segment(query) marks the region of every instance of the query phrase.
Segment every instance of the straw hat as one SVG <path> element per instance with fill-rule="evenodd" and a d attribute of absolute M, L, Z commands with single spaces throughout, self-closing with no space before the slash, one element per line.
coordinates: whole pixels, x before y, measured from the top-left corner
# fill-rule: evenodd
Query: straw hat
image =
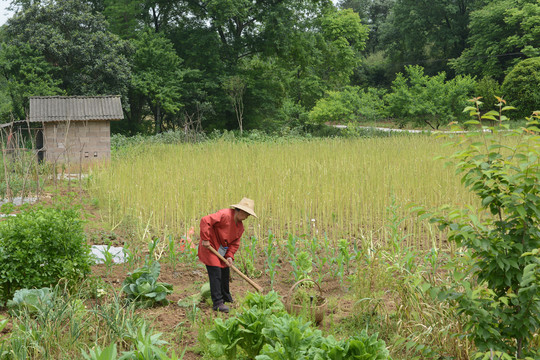
<path fill-rule="evenodd" d="M 244 197 L 238 204 L 230 205 L 232 208 L 236 208 L 237 209 L 242 210 L 253 216 L 257 218 L 257 216 L 254 211 L 254 201 L 250 199 Z"/>

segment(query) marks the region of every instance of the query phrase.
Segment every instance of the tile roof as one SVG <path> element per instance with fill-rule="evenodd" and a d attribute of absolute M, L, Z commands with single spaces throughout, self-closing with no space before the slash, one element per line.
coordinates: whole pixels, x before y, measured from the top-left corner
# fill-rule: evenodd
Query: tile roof
<path fill-rule="evenodd" d="M 122 120 L 124 117 L 122 109 L 120 96 L 47 96 L 43 97 L 29 97 L 30 103 L 29 122 L 71 121 L 106 120 Z"/>

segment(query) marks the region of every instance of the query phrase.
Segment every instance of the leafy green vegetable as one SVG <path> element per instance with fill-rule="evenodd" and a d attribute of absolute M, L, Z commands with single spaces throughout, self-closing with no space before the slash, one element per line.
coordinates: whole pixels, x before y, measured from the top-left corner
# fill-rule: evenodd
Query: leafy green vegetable
<path fill-rule="evenodd" d="M 35 313 L 43 309 L 52 305 L 54 300 L 54 292 L 49 288 L 42 288 L 40 289 L 21 289 L 16 291 L 12 300 L 8 300 L 7 307 L 18 313 L 25 310 L 31 313 Z"/>
<path fill-rule="evenodd" d="M 200 292 L 187 297 L 188 298 L 180 299 L 177 304 L 177 305 L 181 307 L 188 308 L 198 304 L 202 301 L 211 297 L 210 286 L 209 282 L 205 282 L 201 287 Z"/>
<path fill-rule="evenodd" d="M 245 299 L 243 311 L 236 316 L 224 321 L 220 318 L 216 319 L 214 328 L 206 333 L 206 337 L 211 340 L 210 351 L 211 355 L 217 358 L 224 356 L 228 359 L 237 359 L 239 347 L 248 358 L 260 360 L 280 360 L 299 359 L 338 360 L 353 359 L 381 360 L 389 359 L 389 353 L 384 342 L 377 339 L 377 333 L 370 336 L 364 330 L 358 335 L 345 340 L 336 340 L 331 336 L 323 338 L 321 330 L 311 328 L 311 323 L 297 317 L 287 314 L 276 293 L 272 291 L 268 295 L 250 294 Z"/>
<path fill-rule="evenodd" d="M 268 327 L 272 327 L 271 318 L 272 310 L 268 309 L 262 310 L 256 307 L 253 307 L 244 311 L 238 315 L 237 319 L 240 326 L 238 330 L 240 337 L 238 344 L 247 354 L 252 359 L 259 354 L 263 346 L 267 341 L 266 337 L 263 332 Z"/>
<path fill-rule="evenodd" d="M 144 359 L 164 359 L 166 356 L 166 352 L 163 347 L 168 344 L 166 341 L 160 339 L 162 333 L 153 333 L 146 322 L 142 326 L 137 329 L 136 333 L 131 334 L 127 339 L 128 340 L 135 345 L 135 349 L 123 353 L 119 360 Z"/>
<path fill-rule="evenodd" d="M 239 323 L 236 318 L 230 318 L 225 321 L 220 318 L 216 318 L 214 328 L 206 333 L 206 337 L 210 340 L 214 342 L 210 348 L 211 355 L 217 358 L 223 356 L 230 360 L 236 360 L 237 344 L 241 339 L 241 333 L 238 331 Z"/>
<path fill-rule="evenodd" d="M 262 310 L 266 310 L 269 309 L 273 311 L 284 311 L 284 305 L 279 299 L 278 293 L 272 290 L 267 295 L 263 295 L 257 292 L 255 293 L 248 293 L 244 300 L 244 305 L 246 308 L 257 307 Z"/>
<path fill-rule="evenodd" d="M 117 347 L 115 343 L 111 343 L 108 347 L 102 349 L 97 345 L 94 349 L 90 349 L 88 354 L 83 350 L 82 355 L 85 360 L 108 360 L 117 359 Z"/>
<path fill-rule="evenodd" d="M 272 326 L 263 330 L 263 334 L 271 341 L 263 347 L 262 355 L 255 357 L 259 360 L 296 359 L 304 359 L 309 349 L 320 346 L 323 340 L 320 330 L 314 330 L 310 327 L 311 323 L 287 314 L 284 314 L 278 317 L 274 315 L 271 320 Z"/>
<path fill-rule="evenodd" d="M 167 283 L 159 282 L 157 280 L 159 276 L 161 267 L 157 261 L 147 263 L 142 267 L 129 274 L 123 283 L 122 291 L 126 293 L 128 299 L 137 302 L 138 307 L 151 307 L 157 304 L 162 305 L 166 305 L 170 302 L 166 298 L 166 296 L 172 293 L 172 285 Z"/>

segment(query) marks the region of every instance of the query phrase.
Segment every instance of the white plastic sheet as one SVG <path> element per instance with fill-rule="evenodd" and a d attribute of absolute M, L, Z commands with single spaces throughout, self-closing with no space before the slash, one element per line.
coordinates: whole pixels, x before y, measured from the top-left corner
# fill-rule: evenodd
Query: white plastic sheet
<path fill-rule="evenodd" d="M 105 245 L 91 245 L 91 255 L 95 258 L 96 264 L 100 264 L 105 262 L 107 254 L 108 252 L 111 256 L 111 258 L 114 263 L 123 263 L 127 261 L 127 255 L 124 251 L 123 247 L 116 247 Z"/>

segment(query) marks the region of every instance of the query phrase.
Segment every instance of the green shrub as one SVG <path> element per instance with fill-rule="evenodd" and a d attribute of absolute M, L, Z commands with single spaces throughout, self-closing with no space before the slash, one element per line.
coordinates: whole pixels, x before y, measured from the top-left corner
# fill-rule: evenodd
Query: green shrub
<path fill-rule="evenodd" d="M 481 209 L 454 209 L 447 207 L 433 213 L 421 214 L 448 231 L 448 239 L 460 247 L 470 250 L 472 255 L 469 275 L 466 279 L 460 274 L 461 282 L 449 289 L 444 289 L 438 294 L 439 298 L 446 298 L 456 303 L 460 313 L 467 315 L 468 321 L 464 329 L 474 342 L 478 350 L 484 354 L 495 351 L 516 355 L 520 359 L 526 356 L 537 359 L 539 355 L 534 339 L 540 328 L 540 229 L 540 169 L 538 160 L 540 156 L 539 127 L 540 116 L 531 117 L 527 127 L 509 131 L 506 117 L 501 113 L 509 109 L 501 98 L 498 110 L 480 116 L 478 105 L 464 109 L 479 119 L 470 122 L 477 126 L 481 119 L 497 120 L 499 126 L 483 127 L 484 131 L 478 134 L 460 138 L 453 143 L 461 148 L 452 155 L 458 173 L 462 175 L 461 182 L 479 197 Z M 514 137 L 510 142 L 506 137 Z"/>
<path fill-rule="evenodd" d="M 499 96 L 501 93 L 501 85 L 495 80 L 489 76 L 485 76 L 476 83 L 475 92 L 474 97 L 482 97 L 481 101 L 486 105 L 482 109 L 491 110 L 492 106 L 497 101 L 496 96 Z"/>
<path fill-rule="evenodd" d="M 423 125 L 427 125 L 434 129 L 446 124 L 466 118 L 462 113 L 462 109 L 467 105 L 467 101 L 474 91 L 475 82 L 470 76 L 458 76 L 451 80 L 446 81 L 446 74 L 442 72 L 432 77 L 424 75 L 424 69 L 420 66 L 406 66 L 405 74 L 399 73 L 392 85 L 392 92 L 386 96 L 388 114 L 404 123 L 409 122 Z"/>
<path fill-rule="evenodd" d="M 301 127 L 305 125 L 308 121 L 308 112 L 302 105 L 291 99 L 288 98 L 283 101 L 283 103 L 278 110 L 274 122 L 278 124 L 280 127 L 284 127 L 289 129 L 293 129 Z"/>
<path fill-rule="evenodd" d="M 336 122 L 341 124 L 345 124 L 349 122 L 356 122 L 375 121 L 385 117 L 384 110 L 384 103 L 383 99 L 384 91 L 372 88 L 366 90 L 362 90 L 357 87 L 347 87 L 342 91 L 332 91 L 328 92 L 326 97 L 319 100 L 309 114 L 310 121 L 314 123 L 321 124 L 327 122 Z"/>
<path fill-rule="evenodd" d="M 253 293 L 249 292 L 246 296 L 244 300 L 244 307 L 249 308 L 256 307 L 261 310 L 265 310 L 269 309 L 273 312 L 279 312 L 285 310 L 283 303 L 279 299 L 278 293 L 273 290 L 264 295 L 257 293 Z"/>
<path fill-rule="evenodd" d="M 40 288 L 56 285 L 60 279 L 65 279 L 70 284 L 74 284 L 90 272 L 91 259 L 89 247 L 86 243 L 82 220 L 78 211 L 74 209 L 46 208 L 39 207 L 23 211 L 15 217 L 10 217 L 0 223 L 0 288 L 0 301 L 10 299 L 16 290 L 24 288 Z"/>
<path fill-rule="evenodd" d="M 513 114 L 513 118 L 524 118 L 531 115 L 533 111 L 540 110 L 540 57 L 535 57 L 524 60 L 518 63 L 506 76 L 502 85 L 502 89 L 508 101 L 514 105 L 519 110 Z"/>

